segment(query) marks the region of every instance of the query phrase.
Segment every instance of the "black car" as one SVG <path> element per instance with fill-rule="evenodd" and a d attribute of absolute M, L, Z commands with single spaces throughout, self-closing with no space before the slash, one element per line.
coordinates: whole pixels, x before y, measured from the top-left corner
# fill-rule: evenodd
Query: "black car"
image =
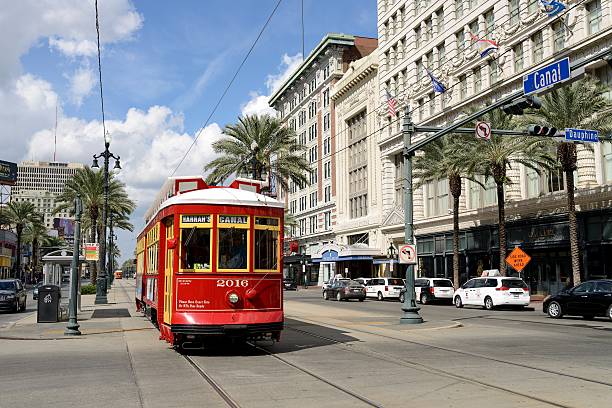
<path fill-rule="evenodd" d="M 297 284 L 294 280 L 289 278 L 285 278 L 283 281 L 283 286 L 285 290 L 297 290 Z"/>
<path fill-rule="evenodd" d="M 543 303 L 543 312 L 548 314 L 552 318 L 560 318 L 566 315 L 571 315 L 582 316 L 586 319 L 591 319 L 597 316 L 602 316 L 612 320 L 612 280 L 595 280 L 582 283 L 568 290 L 563 291 L 556 295 L 546 298 Z"/>
<path fill-rule="evenodd" d="M 0 281 L 0 310 L 10 310 L 14 312 L 26 310 L 26 291 L 24 286 L 19 279 L 5 279 Z"/>
<path fill-rule="evenodd" d="M 354 280 L 338 280 L 335 281 L 323 291 L 323 299 L 328 300 L 334 298 L 339 301 L 351 299 L 357 299 L 361 302 L 365 300 L 366 296 L 365 286 Z"/>

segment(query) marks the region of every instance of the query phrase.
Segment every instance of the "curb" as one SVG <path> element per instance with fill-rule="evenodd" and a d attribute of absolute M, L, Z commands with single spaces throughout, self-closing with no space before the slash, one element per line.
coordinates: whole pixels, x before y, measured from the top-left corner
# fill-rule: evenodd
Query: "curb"
<path fill-rule="evenodd" d="M 68 335 L 49 337 L 44 338 L 38 337 L 12 336 L 6 336 L 0 335 L 0 340 L 29 340 L 33 341 L 36 340 L 40 341 L 59 340 L 65 340 L 81 338 L 103 334 L 120 333 L 137 331 L 154 330 L 154 326 L 149 328 L 120 329 L 116 329 L 97 331 L 83 331 L 80 336 Z"/>

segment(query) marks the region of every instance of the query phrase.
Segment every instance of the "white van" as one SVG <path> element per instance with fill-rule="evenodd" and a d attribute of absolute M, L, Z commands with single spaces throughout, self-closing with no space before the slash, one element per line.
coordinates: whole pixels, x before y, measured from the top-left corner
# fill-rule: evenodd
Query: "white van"
<path fill-rule="evenodd" d="M 529 305 L 530 301 L 530 296 L 529 289 L 526 283 L 520 278 L 496 276 L 497 277 L 483 277 L 471 279 L 455 291 L 453 299 L 456 307 L 460 308 L 466 305 L 478 305 L 490 310 L 497 306 L 508 305 L 525 307 Z"/>
<path fill-rule="evenodd" d="M 379 300 L 383 300 L 387 298 L 399 299 L 401 291 L 404 287 L 404 281 L 399 278 L 372 278 L 368 283 L 366 287 L 366 297 L 373 297 Z"/>

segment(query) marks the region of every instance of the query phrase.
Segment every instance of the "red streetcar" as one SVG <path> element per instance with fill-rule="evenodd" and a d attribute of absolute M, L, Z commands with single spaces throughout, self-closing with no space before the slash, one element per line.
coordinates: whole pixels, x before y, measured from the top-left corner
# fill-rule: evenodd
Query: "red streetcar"
<path fill-rule="evenodd" d="M 139 310 L 143 309 L 160 330 L 160 337 L 175 346 L 187 348 L 201 346 L 208 338 L 226 336 L 243 339 L 255 339 L 270 338 L 278 341 L 283 327 L 282 252 L 284 203 L 258 193 L 262 183 L 239 178 L 228 187 L 208 186 L 201 177 L 175 177 L 167 180 L 154 203 L 145 216 L 146 226 L 137 239 L 136 303 Z"/>

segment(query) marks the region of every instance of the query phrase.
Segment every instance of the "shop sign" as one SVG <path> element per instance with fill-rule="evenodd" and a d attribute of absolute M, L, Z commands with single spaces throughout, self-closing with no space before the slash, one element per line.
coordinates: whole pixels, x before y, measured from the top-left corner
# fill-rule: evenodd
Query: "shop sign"
<path fill-rule="evenodd" d="M 518 272 L 522 271 L 530 261 L 532 258 L 519 247 L 515 247 L 514 249 L 506 259 L 506 262 L 514 269 Z"/>
<path fill-rule="evenodd" d="M 12 185 L 16 183 L 17 175 L 17 163 L 9 162 L 0 160 L 0 185 L 3 184 L 8 185 Z"/>
<path fill-rule="evenodd" d="M 85 256 L 85 260 L 88 261 L 98 261 L 99 259 L 99 244 L 97 243 L 85 243 L 84 248 Z"/>

